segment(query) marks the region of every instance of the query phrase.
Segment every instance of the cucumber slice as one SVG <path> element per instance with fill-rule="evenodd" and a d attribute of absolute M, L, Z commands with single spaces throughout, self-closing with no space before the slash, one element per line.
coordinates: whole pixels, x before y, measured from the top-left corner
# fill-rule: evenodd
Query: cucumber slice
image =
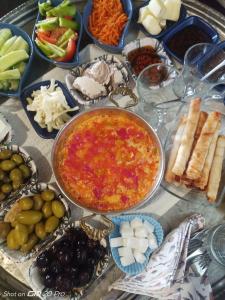
<path fill-rule="evenodd" d="M 20 62 L 21 61 L 27 60 L 29 57 L 29 56 L 25 50 L 19 50 L 11 52 L 10 53 L 5 55 L 1 57 L 0 58 L 0 72 L 4 71 L 8 69 L 14 65 Z"/>
<path fill-rule="evenodd" d="M 6 28 L 2 29 L 0 31 L 0 50 L 1 48 L 6 41 L 11 37 L 12 37 L 12 33 L 10 29 Z"/>

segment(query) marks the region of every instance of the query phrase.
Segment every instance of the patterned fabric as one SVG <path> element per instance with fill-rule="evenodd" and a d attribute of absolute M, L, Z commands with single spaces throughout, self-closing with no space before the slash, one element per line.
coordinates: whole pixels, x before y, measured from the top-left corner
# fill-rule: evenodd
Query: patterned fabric
<path fill-rule="evenodd" d="M 203 229 L 205 222 L 203 217 L 199 214 L 195 214 L 183 222 L 167 236 L 163 244 L 153 254 L 145 271 L 140 274 L 133 276 L 126 276 L 115 281 L 111 286 L 111 288 L 121 290 L 132 293 L 153 297 L 158 299 L 173 300 L 208 300 L 212 299 L 212 292 L 211 287 L 206 276 L 200 277 L 195 274 L 190 268 L 186 271 L 186 260 L 189 242 L 191 234 L 199 230 Z"/>

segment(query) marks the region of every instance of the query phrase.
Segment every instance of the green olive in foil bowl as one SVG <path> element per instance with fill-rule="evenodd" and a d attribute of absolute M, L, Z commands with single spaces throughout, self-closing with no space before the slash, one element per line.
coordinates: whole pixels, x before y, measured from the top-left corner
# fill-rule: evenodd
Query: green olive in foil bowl
<path fill-rule="evenodd" d="M 45 183 L 36 183 L 36 184 L 24 190 L 17 195 L 17 198 L 1 211 L 0 216 L 0 233 L 1 249 L 4 254 L 15 262 L 22 262 L 38 255 L 41 248 L 57 237 L 59 231 L 62 227 L 66 227 L 69 222 L 70 216 L 70 210 L 66 201 L 54 187 Z"/>

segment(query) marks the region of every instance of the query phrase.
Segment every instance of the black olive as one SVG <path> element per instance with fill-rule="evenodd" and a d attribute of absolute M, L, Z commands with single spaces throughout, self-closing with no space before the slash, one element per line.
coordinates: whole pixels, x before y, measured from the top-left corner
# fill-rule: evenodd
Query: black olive
<path fill-rule="evenodd" d="M 49 265 L 51 260 L 49 253 L 49 252 L 46 251 L 42 253 L 37 257 L 37 261 L 36 262 L 38 267 L 44 267 Z"/>
<path fill-rule="evenodd" d="M 51 264 L 50 269 L 52 273 L 56 275 L 62 272 L 62 267 L 59 261 L 53 261 Z"/>
<path fill-rule="evenodd" d="M 51 288 L 55 286 L 55 279 L 53 275 L 51 274 L 46 274 L 44 279 L 44 283 L 45 287 Z"/>

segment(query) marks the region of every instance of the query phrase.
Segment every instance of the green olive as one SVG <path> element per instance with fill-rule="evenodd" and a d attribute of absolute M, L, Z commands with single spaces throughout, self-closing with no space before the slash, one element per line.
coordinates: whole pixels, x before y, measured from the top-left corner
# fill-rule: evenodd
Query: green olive
<path fill-rule="evenodd" d="M 38 237 L 33 233 L 30 235 L 29 235 L 27 243 L 23 244 L 20 249 L 21 252 L 26 253 L 32 250 L 32 248 L 36 245 L 38 241 Z"/>
<path fill-rule="evenodd" d="M 16 227 L 17 224 L 19 224 L 19 222 L 15 220 L 12 222 L 11 221 L 11 226 L 14 227 Z"/>
<path fill-rule="evenodd" d="M 0 202 L 4 200 L 6 196 L 3 192 L 0 192 Z"/>
<path fill-rule="evenodd" d="M 47 234 L 45 230 L 45 226 L 43 222 L 40 222 L 36 224 L 35 227 L 35 232 L 38 238 L 42 239 L 40 240 L 46 239 L 44 238 L 48 235 Z"/>
<path fill-rule="evenodd" d="M 43 199 L 45 201 L 52 201 L 55 197 L 55 192 L 53 190 L 47 189 L 45 190 L 41 193 L 42 200 Z"/>
<path fill-rule="evenodd" d="M 11 230 L 7 236 L 7 247 L 12 250 L 16 250 L 19 249 L 20 246 L 17 241 L 15 234 L 15 229 L 14 229 L 12 230 Z"/>
<path fill-rule="evenodd" d="M 43 201 L 43 200 L 40 195 L 41 194 L 38 194 L 33 196 L 34 206 L 34 210 L 41 210 L 42 207 L 44 202 Z"/>
<path fill-rule="evenodd" d="M 7 238 L 8 233 L 10 232 L 11 228 L 10 224 L 6 222 L 0 221 L 0 239 L 4 239 L 3 240 Z"/>
<path fill-rule="evenodd" d="M 21 180 L 22 181 L 23 179 L 23 175 L 22 171 L 18 168 L 14 168 L 16 169 L 11 170 L 9 176 L 12 181 L 17 181 Z"/>
<path fill-rule="evenodd" d="M 59 219 L 57 217 L 53 216 L 52 216 L 48 218 L 45 223 L 45 231 L 49 233 L 53 232 L 58 226 L 59 224 Z"/>
<path fill-rule="evenodd" d="M 35 228 L 35 225 L 33 224 L 29 225 L 26 225 L 28 229 L 28 232 L 29 234 L 33 232 Z"/>
<path fill-rule="evenodd" d="M 1 186 L 1 191 L 5 194 L 9 194 L 12 190 L 12 185 L 8 183 L 6 183 Z"/>
<path fill-rule="evenodd" d="M 24 161 L 23 157 L 19 154 L 16 154 L 16 153 L 12 155 L 11 160 L 15 162 L 17 164 L 15 165 L 20 165 L 24 163 Z"/>
<path fill-rule="evenodd" d="M 12 183 L 13 189 L 14 191 L 17 190 L 22 186 L 23 182 L 20 180 L 14 180 Z"/>
<path fill-rule="evenodd" d="M 12 156 L 13 152 L 12 151 L 8 149 L 5 149 L 1 151 L 0 154 L 0 160 L 4 160 L 8 159 Z"/>
<path fill-rule="evenodd" d="M 0 169 L 0 180 L 3 180 L 4 176 L 5 176 L 5 172 L 4 171 Z"/>
<path fill-rule="evenodd" d="M 16 165 L 14 161 L 10 160 L 5 160 L 0 163 L 0 168 L 4 171 L 10 171 L 16 167 Z"/>
<path fill-rule="evenodd" d="M 15 228 L 15 232 L 14 234 L 18 244 L 21 246 L 27 242 L 28 238 L 28 230 L 26 226 L 22 224 L 18 223 L 19 224 L 16 224 Z"/>
<path fill-rule="evenodd" d="M 54 200 L 53 202 L 52 200 L 52 211 L 54 215 L 58 218 L 62 218 L 65 214 L 65 208 L 62 202 L 58 200 Z"/>
<path fill-rule="evenodd" d="M 23 177 L 26 179 L 30 177 L 31 175 L 31 171 L 29 167 L 24 164 L 23 164 L 19 166 L 19 168 L 22 172 L 23 173 Z"/>
<path fill-rule="evenodd" d="M 45 202 L 42 208 L 42 212 L 43 212 L 45 218 L 50 218 L 48 217 L 52 216 L 53 212 L 52 211 L 52 207 L 51 202 Z"/>
<path fill-rule="evenodd" d="M 19 215 L 16 216 L 16 220 L 20 223 L 25 225 L 29 225 L 39 223 L 42 218 L 43 214 L 41 212 L 32 210 L 28 210 L 30 211 L 23 211 L 17 214 Z"/>
<path fill-rule="evenodd" d="M 32 199 L 29 197 L 24 197 L 20 199 L 19 202 L 20 208 L 23 210 L 28 210 L 32 209 L 33 205 L 34 204 L 33 199 Z"/>

